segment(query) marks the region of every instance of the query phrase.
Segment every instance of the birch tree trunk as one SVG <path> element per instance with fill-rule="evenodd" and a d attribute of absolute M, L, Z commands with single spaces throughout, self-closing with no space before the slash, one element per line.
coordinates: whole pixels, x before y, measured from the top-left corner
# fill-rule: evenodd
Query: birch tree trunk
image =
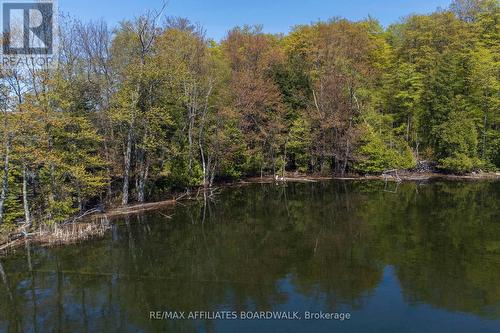
<path fill-rule="evenodd" d="M 123 190 L 122 205 L 127 205 L 129 202 L 129 194 L 130 172 L 131 163 L 132 143 L 132 127 L 131 125 L 127 138 L 127 143 L 126 148 L 124 152 L 124 173 Z"/>
<path fill-rule="evenodd" d="M 110 151 L 108 146 L 107 139 L 105 139 L 104 142 L 104 148 L 106 159 L 106 170 L 106 175 L 108 180 L 107 185 L 107 190 L 106 192 L 107 200 L 111 199 L 112 195 L 112 184 L 111 180 L 112 178 L 112 174 L 110 166 L 112 160 L 111 157 Z"/>
<path fill-rule="evenodd" d="M 22 188 L 23 200 L 23 205 L 25 218 L 25 222 L 26 228 L 30 228 L 32 224 L 31 222 L 31 218 L 30 214 L 28 197 L 27 188 L 28 177 L 26 164 L 23 164 L 22 176 L 23 180 Z"/>
<path fill-rule="evenodd" d="M 139 177 L 137 192 L 137 198 L 138 202 L 142 203 L 145 202 L 145 186 L 148 178 L 149 170 L 149 158 L 145 157 L 141 167 L 141 170 L 138 177 Z"/>
<path fill-rule="evenodd" d="M 481 157 L 484 158 L 486 154 L 486 150 L 487 132 L 487 117 L 486 112 L 484 116 L 483 131 L 482 150 Z"/>
<path fill-rule="evenodd" d="M 207 166 L 202 142 L 200 137 L 200 139 L 199 146 L 203 172 L 203 186 L 206 187 L 207 187 L 208 183 L 208 178 L 209 176 L 207 170 Z"/>
<path fill-rule="evenodd" d="M 192 175 L 193 157 L 193 136 L 194 126 L 195 116 L 195 112 L 192 107 L 188 107 L 188 136 L 189 152 L 189 173 L 190 177 Z"/>
<path fill-rule="evenodd" d="M 0 224 L 2 224 L 3 220 L 3 209 L 5 201 L 7 197 L 9 188 L 8 189 L 9 182 L 8 184 L 9 168 L 9 162 L 11 146 L 11 140 L 10 135 L 7 139 L 5 150 L 4 163 L 4 170 L 2 184 L 2 191 L 0 195 Z"/>
<path fill-rule="evenodd" d="M 205 97 L 205 104 L 202 113 L 201 122 L 199 132 L 199 144 L 200 152 L 202 163 L 204 179 L 204 187 L 209 186 L 210 170 L 210 157 L 208 162 L 207 160 L 203 146 L 205 137 L 205 127 L 207 115 L 209 108 L 209 99 L 211 95 L 213 87 L 212 85 L 212 81 L 210 80 L 208 85 L 208 89 L 207 93 Z"/>

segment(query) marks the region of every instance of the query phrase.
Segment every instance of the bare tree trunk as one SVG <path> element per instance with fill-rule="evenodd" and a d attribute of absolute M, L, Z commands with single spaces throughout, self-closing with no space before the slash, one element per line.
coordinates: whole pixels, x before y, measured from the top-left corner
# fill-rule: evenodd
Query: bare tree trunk
<path fill-rule="evenodd" d="M 0 225 L 3 221 L 3 210 L 4 204 L 8 194 L 9 186 L 8 188 L 9 182 L 8 183 L 9 169 L 9 163 L 11 144 L 11 140 L 10 136 L 8 136 L 5 149 L 4 164 L 4 171 L 2 183 L 2 191 L 0 195 Z"/>
<path fill-rule="evenodd" d="M 209 100 L 212 90 L 212 83 L 210 80 L 209 87 L 207 93 L 205 97 L 205 104 L 203 109 L 202 116 L 199 133 L 199 144 L 200 152 L 202 163 L 204 178 L 204 187 L 208 186 L 210 175 L 210 157 L 208 163 L 206 160 L 205 153 L 203 147 L 204 141 L 204 137 L 205 133 L 204 133 L 207 114 L 209 107 Z"/>
<path fill-rule="evenodd" d="M 210 172 L 209 181 L 209 186 L 212 187 L 213 185 L 216 174 L 217 168 L 217 160 L 213 161 L 215 162 L 211 162 L 208 164 L 212 166 L 209 167 L 209 174 Z"/>
<path fill-rule="evenodd" d="M 49 167 L 50 173 L 50 191 L 48 195 L 48 199 L 49 207 L 52 207 L 57 198 L 56 194 L 57 196 L 56 190 L 57 188 L 55 184 L 55 167 L 53 163 L 51 162 Z M 53 147 L 52 140 L 53 139 L 49 138 L 48 141 L 49 150 L 52 151 Z M 50 221 L 52 218 L 52 208 L 48 210 L 48 217 Z"/>
<path fill-rule="evenodd" d="M 147 180 L 149 172 L 149 160 L 146 156 L 141 167 L 141 170 L 139 174 L 139 178 L 137 192 L 137 198 L 138 202 L 142 203 L 145 202 L 145 187 Z"/>
<path fill-rule="evenodd" d="M 23 200 L 23 204 L 25 219 L 25 224 L 27 229 L 29 229 L 30 228 L 32 224 L 30 214 L 28 197 L 27 188 L 28 176 L 27 172 L 27 168 L 25 164 L 23 164 L 22 176 L 23 180 L 22 188 Z"/>
<path fill-rule="evenodd" d="M 349 122 L 349 126 L 348 130 L 346 134 L 346 143 L 345 158 L 342 170 L 342 176 L 344 176 L 347 170 L 348 163 L 350 155 L 350 138 L 349 138 L 351 127 L 352 129 L 352 118 L 350 118 Z"/>
<path fill-rule="evenodd" d="M 79 212 L 82 212 L 84 207 L 83 199 L 82 198 L 80 186 L 78 184 L 77 189 L 77 200 Z"/>
<path fill-rule="evenodd" d="M 486 153 L 487 129 L 487 116 L 485 113 L 484 117 L 483 132 L 483 144 L 481 157 L 484 158 Z"/>
<path fill-rule="evenodd" d="M 287 142 L 285 142 L 284 149 L 284 154 L 282 168 L 282 175 L 281 173 L 282 178 L 286 178 L 285 177 L 287 162 Z"/>
<path fill-rule="evenodd" d="M 209 177 L 208 173 L 207 168 L 203 146 L 200 138 L 199 146 L 200 150 L 201 159 L 202 163 L 203 175 L 203 186 L 206 187 L 207 187 L 208 183 L 208 181 L 207 183 Z"/>
<path fill-rule="evenodd" d="M 188 167 L 189 172 L 189 176 L 191 176 L 193 159 L 193 147 L 192 149 L 193 143 L 193 133 L 194 127 L 195 113 L 192 108 L 193 107 L 188 107 L 188 138 L 189 148 L 188 146 L 189 159 L 188 164 L 189 162 L 189 169 Z"/>
<path fill-rule="evenodd" d="M 148 176 L 149 170 L 149 163 L 148 152 L 143 148 L 136 148 L 137 154 L 136 164 L 138 167 L 138 172 L 136 178 L 136 183 L 137 201 L 141 203 L 145 202 L 145 188 Z M 148 131 L 146 128 L 143 138 L 143 142 L 147 142 Z"/>
<path fill-rule="evenodd" d="M 109 152 L 109 148 L 107 143 L 107 139 L 105 139 L 104 142 L 104 148 L 106 159 L 106 175 L 108 180 L 107 183 L 107 199 L 110 200 L 112 195 L 111 169 L 110 166 L 111 157 Z"/>
<path fill-rule="evenodd" d="M 418 135 L 418 131 L 416 131 L 415 134 L 415 151 L 416 157 L 419 162 L 420 158 L 420 154 L 419 150 L 420 148 L 420 144 Z"/>
<path fill-rule="evenodd" d="M 202 121 L 200 126 L 199 141 L 198 143 L 199 145 L 201 159 L 203 171 L 203 186 L 206 188 L 208 184 L 207 184 L 209 176 L 208 174 L 209 172 L 207 166 L 207 162 L 205 157 L 205 153 L 203 147 L 204 132 L 204 128 L 206 112 L 203 112 Z"/>
<path fill-rule="evenodd" d="M 411 122 L 409 114 L 407 118 L 407 122 L 406 139 L 406 140 L 409 145 L 410 134 L 410 130 L 411 124 L 410 126 Z"/>
<path fill-rule="evenodd" d="M 128 133 L 126 151 L 125 149 L 124 156 L 124 177 L 123 186 L 122 201 L 122 205 L 127 205 L 129 202 L 130 170 L 131 164 L 132 142 L 132 126 L 131 126 Z"/>

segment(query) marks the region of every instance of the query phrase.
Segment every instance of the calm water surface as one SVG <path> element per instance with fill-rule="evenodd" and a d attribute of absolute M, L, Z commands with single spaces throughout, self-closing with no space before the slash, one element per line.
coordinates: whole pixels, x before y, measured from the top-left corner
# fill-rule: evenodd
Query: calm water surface
<path fill-rule="evenodd" d="M 5 274 L 0 274 L 0 332 L 427 332 L 500 332 L 500 183 L 435 182 L 420 184 L 409 183 L 385 186 L 383 182 L 333 182 L 277 185 L 255 185 L 225 189 L 212 201 L 191 203 L 166 210 L 119 220 L 105 239 L 78 245 L 49 249 L 27 248 L 0 261 Z M 346 321 L 320 320 L 214 320 L 150 320 L 150 311 L 299 311 L 349 312 L 352 318 Z"/>

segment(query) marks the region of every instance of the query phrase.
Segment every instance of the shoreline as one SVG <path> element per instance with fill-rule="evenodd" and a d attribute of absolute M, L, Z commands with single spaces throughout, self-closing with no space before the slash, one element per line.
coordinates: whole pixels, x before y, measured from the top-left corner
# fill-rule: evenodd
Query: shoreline
<path fill-rule="evenodd" d="M 500 180 L 500 173 L 491 173 L 469 174 L 460 175 L 456 174 L 449 174 L 434 172 L 422 172 L 398 171 L 397 175 L 398 178 L 392 174 L 370 175 L 355 175 L 337 176 L 313 175 L 290 173 L 286 173 L 284 178 L 278 177 L 278 182 L 312 182 L 332 180 L 377 180 L 398 181 L 398 179 L 403 182 L 410 181 L 418 181 L 439 180 L 437 179 L 464 181 L 468 180 L 475 181 L 491 181 Z M 252 177 L 242 180 L 236 183 L 263 183 L 276 182 L 276 179 L 271 176 L 262 177 Z"/>
<path fill-rule="evenodd" d="M 219 183 L 217 187 L 204 189 L 199 186 L 196 196 L 192 197 L 187 193 L 179 197 L 167 200 L 122 206 L 112 207 L 103 212 L 98 212 L 87 215 L 80 222 L 44 227 L 29 234 L 21 227 L 3 237 L 8 240 L 0 244 L 0 257 L 7 255 L 28 242 L 44 247 L 67 245 L 103 237 L 113 224 L 109 221 L 119 217 L 133 215 L 166 207 L 174 207 L 181 200 L 197 200 L 201 191 L 213 190 L 219 188 L 227 188 L 255 184 L 290 183 L 315 183 L 323 181 L 332 181 L 336 180 L 347 181 L 382 180 L 396 182 L 429 181 L 433 180 L 462 181 L 500 181 L 500 173 L 488 173 L 461 175 L 444 174 L 435 172 L 420 172 L 399 171 L 394 174 L 380 175 L 350 175 L 342 177 L 336 176 L 314 175 L 291 173 L 286 173 L 284 177 L 265 176 L 261 177 L 250 177 L 234 182 Z"/>

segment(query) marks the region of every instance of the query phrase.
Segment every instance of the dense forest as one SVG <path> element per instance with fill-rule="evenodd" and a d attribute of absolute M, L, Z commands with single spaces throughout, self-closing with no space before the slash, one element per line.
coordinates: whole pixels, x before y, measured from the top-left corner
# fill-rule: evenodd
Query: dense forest
<path fill-rule="evenodd" d="M 357 22 L 339 18 L 295 27 L 286 35 L 265 34 L 260 27 L 240 27 L 232 29 L 221 42 L 208 39 L 202 27 L 180 18 L 163 19 L 163 10 L 154 11 L 110 29 L 104 22 L 83 23 L 65 16 L 60 19 L 60 57 L 57 69 L 40 71 L 2 69 L 0 79 L 1 126 L 0 223 L 4 228 L 23 221 L 30 227 L 34 221 L 50 224 L 59 223 L 78 213 L 103 204 L 125 204 L 163 197 L 173 191 L 249 176 L 276 175 L 285 171 L 331 174 L 376 174 L 388 169 L 412 169 L 421 161 L 428 161 L 443 171 L 456 173 L 497 170 L 500 166 L 500 4 L 498 0 L 456 0 L 451 6 L 428 15 L 411 15 L 385 29 L 373 17 Z"/>

